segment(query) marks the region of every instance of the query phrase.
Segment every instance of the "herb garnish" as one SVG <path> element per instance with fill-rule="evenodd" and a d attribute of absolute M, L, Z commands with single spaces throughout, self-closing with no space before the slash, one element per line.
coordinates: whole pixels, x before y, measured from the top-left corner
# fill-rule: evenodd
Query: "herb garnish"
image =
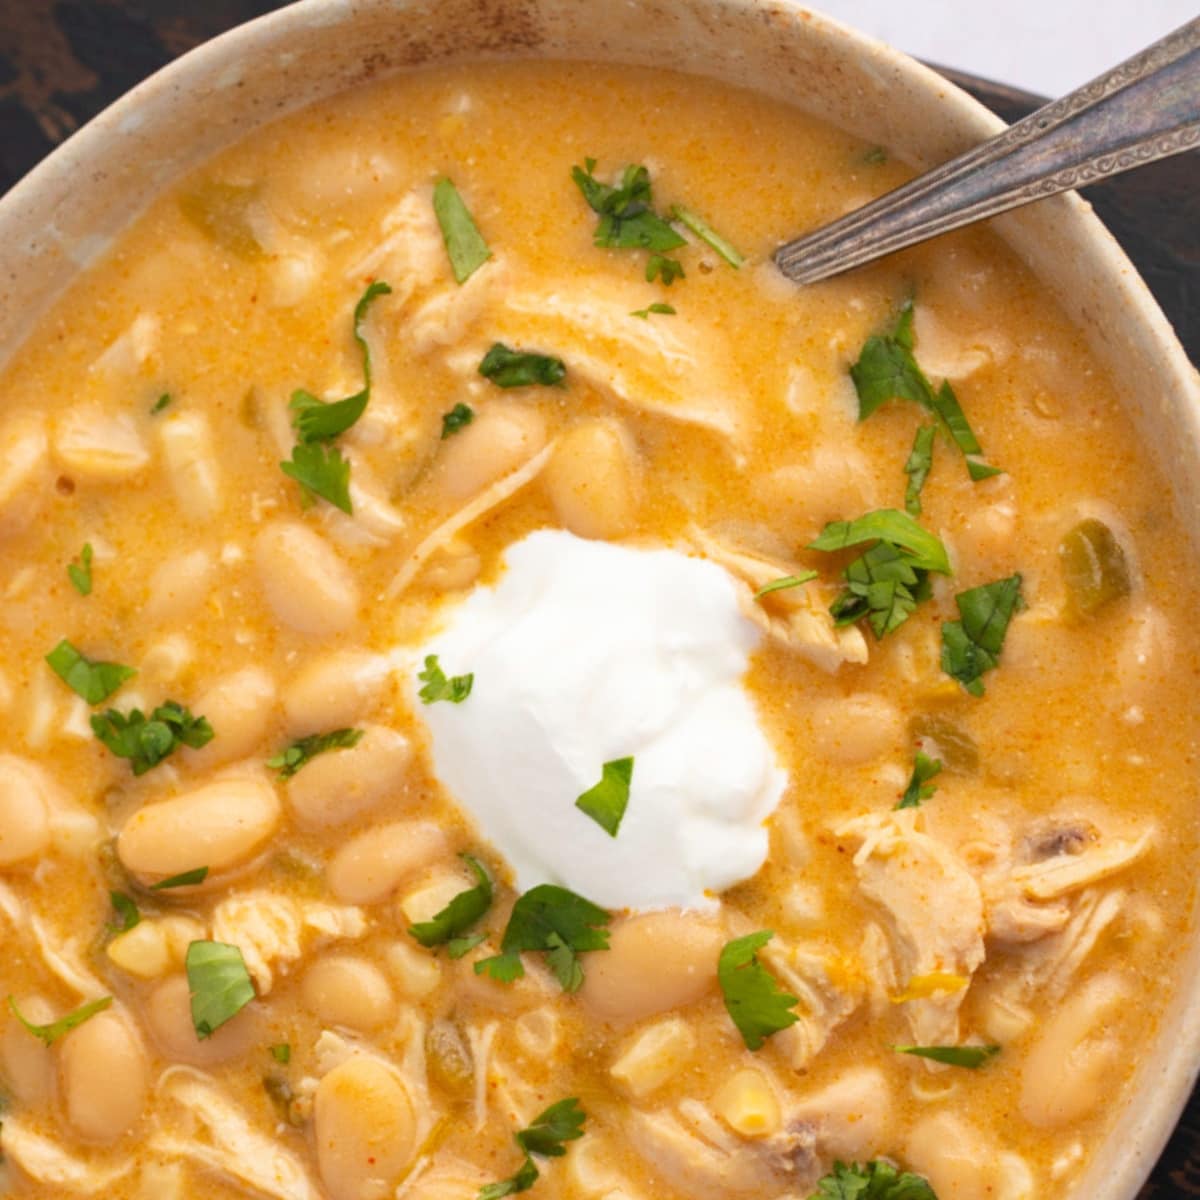
<path fill-rule="evenodd" d="M 90 721 L 95 736 L 116 756 L 130 759 L 134 775 L 140 776 L 158 764 L 182 745 L 198 750 L 211 740 L 215 733 L 205 717 L 193 715 L 186 707 L 174 701 L 169 700 L 153 710 L 149 719 L 136 707 L 127 716 L 111 708 L 102 713 L 93 715 Z"/>
<path fill-rule="evenodd" d="M 192 942 L 187 949 L 185 965 L 191 999 L 190 1004 L 194 1028 L 199 1039 L 206 1039 L 254 999 L 255 993 L 241 950 L 235 946 L 219 942 L 202 940 Z"/>
<path fill-rule="evenodd" d="M 150 410 L 150 415 L 156 415 L 168 407 L 172 402 L 172 396 L 168 393 L 162 393 Z"/>
<path fill-rule="evenodd" d="M 609 931 L 605 928 L 611 919 L 608 912 L 565 888 L 544 883 L 521 895 L 514 906 L 502 939 L 500 954 L 475 962 L 475 974 L 487 974 L 497 981 L 508 983 L 524 976 L 524 968 L 519 955 L 524 952 L 542 952 L 548 966 L 566 992 L 576 992 L 585 978 L 577 957 L 580 953 L 608 949 Z"/>
<path fill-rule="evenodd" d="M 758 960 L 757 953 L 774 936 L 772 931 L 762 930 L 728 942 L 721 951 L 717 967 L 718 980 L 727 1010 L 749 1050 L 756 1051 L 762 1046 L 766 1038 L 794 1024 L 799 1018 L 793 1010 L 799 1002 L 798 997 L 786 992 Z"/>
<path fill-rule="evenodd" d="M 209 873 L 209 866 L 202 866 L 164 879 L 150 886 L 148 890 L 153 891 L 167 890 L 181 887 L 194 886 L 204 882 Z"/>
<path fill-rule="evenodd" d="M 116 891 L 110 891 L 110 901 L 118 919 L 117 924 L 109 923 L 106 927 L 116 934 L 127 932 L 140 923 L 141 915 L 135 901 L 125 893 Z"/>
<path fill-rule="evenodd" d="M 60 1037 L 81 1025 L 96 1014 L 109 1008 L 113 1001 L 113 996 L 105 996 L 86 1004 L 69 1014 L 53 1022 L 42 1025 L 35 1024 L 26 1019 L 20 1012 L 13 996 L 9 994 L 8 1005 L 13 1015 L 17 1018 L 27 1031 L 44 1042 L 45 1046 L 50 1046 Z"/>
<path fill-rule="evenodd" d="M 321 734 L 310 735 L 299 739 L 267 761 L 267 766 L 278 771 L 282 779 L 291 778 L 317 755 L 336 749 L 349 748 L 355 746 L 363 736 L 363 729 L 344 728 Z"/>
<path fill-rule="evenodd" d="M 664 286 L 670 286 L 676 279 L 687 277 L 683 265 L 677 260 L 661 254 L 655 253 L 648 257 L 645 273 L 645 278 L 648 282 L 652 282 L 659 277 Z"/>
<path fill-rule="evenodd" d="M 656 302 L 643 309 L 633 310 L 630 315 L 649 320 L 650 314 L 671 315 L 676 315 L 676 310 L 672 305 L 660 302 Z"/>
<path fill-rule="evenodd" d="M 757 600 L 771 593 L 800 586 L 819 577 L 819 572 L 812 570 L 807 570 L 794 575 L 783 576 L 770 581 L 755 592 L 753 598 Z"/>
<path fill-rule="evenodd" d="M 985 690 L 981 680 L 983 674 L 997 666 L 1009 624 L 1013 616 L 1024 604 L 1021 593 L 1022 576 L 1018 573 L 1009 577 L 959 593 L 955 599 L 962 620 L 943 623 L 941 664 L 944 671 L 959 682 L 971 695 L 982 696 Z"/>
<path fill-rule="evenodd" d="M 977 1069 L 1000 1052 L 1000 1045 L 986 1045 L 938 1046 L 892 1046 L 893 1050 L 898 1053 L 925 1058 L 939 1063 L 971 1069 Z"/>
<path fill-rule="evenodd" d="M 932 466 L 934 437 L 936 432 L 936 426 L 930 425 L 919 427 L 915 434 L 913 448 L 904 466 L 904 470 L 908 478 L 905 495 L 905 509 L 911 516 L 916 517 L 922 514 L 922 505 L 920 495 Z"/>
<path fill-rule="evenodd" d="M 473 673 L 448 678 L 440 667 L 437 655 L 426 655 L 424 668 L 418 675 L 418 679 L 424 683 L 418 694 L 423 703 L 430 704 L 439 701 L 446 701 L 457 704 L 462 702 L 470 695 L 474 677 Z"/>
<path fill-rule="evenodd" d="M 539 1171 L 531 1156 L 560 1157 L 567 1153 L 564 1143 L 581 1137 L 586 1116 L 577 1098 L 567 1098 L 550 1106 L 535 1118 L 529 1126 L 514 1135 L 517 1145 L 525 1154 L 525 1160 L 516 1173 L 507 1179 L 485 1186 L 478 1194 L 477 1200 L 500 1200 L 504 1197 L 528 1190 L 538 1179 Z"/>
<path fill-rule="evenodd" d="M 291 1055 L 291 1046 L 287 1043 L 272 1044 L 268 1049 L 271 1056 L 275 1061 L 285 1065 L 290 1063 Z"/>
<path fill-rule="evenodd" d="M 585 169 L 575 165 L 571 173 L 586 202 L 600 216 L 593 238 L 595 246 L 607 248 L 642 248 L 657 252 L 670 251 L 686 245 L 685 240 L 652 208 L 652 189 L 648 169 L 643 165 L 628 164 L 624 169 L 619 184 L 607 185 L 598 181 L 593 174 L 596 164 L 596 159 L 586 158 Z"/>
<path fill-rule="evenodd" d="M 937 789 L 930 781 L 942 772 L 943 764 L 941 760 L 930 757 L 922 751 L 918 750 L 915 755 L 913 772 L 901 799 L 896 805 L 896 809 L 917 807 L 924 801 L 932 797 Z"/>
<path fill-rule="evenodd" d="M 46 656 L 45 661 L 68 686 L 91 705 L 99 704 L 117 691 L 124 682 L 136 675 L 135 669 L 116 663 L 91 660 L 79 652 L 68 640 L 64 639 Z"/>
<path fill-rule="evenodd" d="M 880 145 L 871 146 L 863 155 L 861 160 L 868 165 L 880 165 L 888 162 L 888 153 L 885 147 Z"/>
<path fill-rule="evenodd" d="M 545 386 L 561 386 L 567 370 L 564 363 L 560 358 L 533 352 L 515 350 L 498 341 L 492 345 L 480 363 L 478 373 L 502 388 L 511 388 L 536 385 Z"/>
<path fill-rule="evenodd" d="M 671 211 L 671 218 L 684 226 L 712 249 L 731 266 L 737 269 L 744 263 L 744 258 L 731 244 L 708 225 L 698 214 L 681 206 L 674 206 Z"/>
<path fill-rule="evenodd" d="M 421 944 L 428 948 L 458 940 L 461 936 L 486 913 L 492 903 L 493 889 L 491 877 L 481 863 L 471 855 L 464 853 L 460 855 L 474 874 L 478 882 L 475 886 L 456 894 L 446 906 L 434 915 L 431 920 L 414 924 L 407 932 Z M 462 957 L 455 954 L 452 946 L 450 952 L 452 957 Z M 460 952 L 465 954 L 467 947 Z"/>
<path fill-rule="evenodd" d="M 450 410 L 442 415 L 442 429 L 441 438 L 444 440 L 463 429 L 473 421 L 475 416 L 474 410 L 464 403 L 459 402 Z"/>
<path fill-rule="evenodd" d="M 480 267 L 493 256 L 466 205 L 451 180 L 443 177 L 435 186 L 433 196 L 433 208 L 441 230 L 456 282 L 461 285 Z"/>
<path fill-rule="evenodd" d="M 67 572 L 71 583 L 79 594 L 86 597 L 91 594 L 93 585 L 92 573 L 93 549 L 90 543 L 84 543 L 79 556 L 79 565 L 73 562 L 67 566 Z"/>
<path fill-rule="evenodd" d="M 909 1172 L 903 1172 L 888 1162 L 877 1160 L 865 1164 L 836 1162 L 832 1171 L 818 1182 L 817 1190 L 808 1200 L 938 1200 L 927 1179 Z"/>
<path fill-rule="evenodd" d="M 580 795 L 575 802 L 575 806 L 591 818 L 612 837 L 616 837 L 628 803 L 634 764 L 633 756 L 603 763 L 601 781 Z"/>

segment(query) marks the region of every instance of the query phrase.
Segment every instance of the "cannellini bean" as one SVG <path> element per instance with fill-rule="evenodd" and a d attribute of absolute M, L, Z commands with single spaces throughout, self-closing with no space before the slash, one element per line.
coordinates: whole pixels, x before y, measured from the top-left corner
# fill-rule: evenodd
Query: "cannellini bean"
<path fill-rule="evenodd" d="M 360 600 L 357 585 L 347 565 L 320 536 L 298 521 L 276 521 L 264 527 L 255 541 L 255 563 L 259 582 L 268 605 L 279 620 L 299 632 L 313 634 L 330 634 L 346 630 L 357 618 Z"/>
<path fill-rule="evenodd" d="M 195 659 L 195 650 L 187 637 L 179 633 L 169 635 L 147 648 L 141 660 L 139 670 L 142 680 L 159 686 L 175 683 Z"/>
<path fill-rule="evenodd" d="M 776 523 L 806 539 L 818 533 L 825 523 L 878 507 L 876 502 L 878 489 L 863 452 L 847 445 L 843 435 L 837 442 L 819 444 L 806 464 L 781 467 L 763 478 L 760 489 L 765 500 L 769 502 Z"/>
<path fill-rule="evenodd" d="M 345 650 L 309 660 L 284 687 L 282 698 L 289 734 L 298 737 L 355 725 L 378 705 L 393 668 L 386 656 L 359 650 Z"/>
<path fill-rule="evenodd" d="M 409 924 L 427 922 L 450 903 L 454 897 L 473 885 L 474 881 L 469 879 L 465 871 L 446 868 L 434 872 L 417 886 L 402 897 L 398 906 L 402 919 Z"/>
<path fill-rule="evenodd" d="M 634 916 L 612 926 L 609 950 L 587 955 L 584 961 L 585 980 L 579 996 L 594 1015 L 606 1020 L 633 1021 L 691 1003 L 709 992 L 716 982 L 716 963 L 725 938 L 718 924 L 695 915 L 666 910 Z"/>
<path fill-rule="evenodd" d="M 183 973 L 168 977 L 157 985 L 147 998 L 143 1010 L 147 1030 L 162 1055 L 169 1061 L 204 1067 L 225 1063 L 241 1057 L 262 1040 L 261 1017 L 256 1003 L 246 1006 L 231 1019 L 217 1028 L 211 1036 L 202 1040 L 197 1034 L 192 1018 L 188 982 Z"/>
<path fill-rule="evenodd" d="M 117 482 L 134 477 L 142 471 L 150 461 L 150 455 L 132 418 L 126 413 L 107 413 L 98 407 L 78 407 L 67 413 L 59 422 L 55 432 L 54 451 L 59 463 L 77 479 L 106 483 Z"/>
<path fill-rule="evenodd" d="M 158 978 L 183 966 L 188 945 L 193 941 L 204 939 L 206 930 L 200 922 L 186 916 L 168 916 L 161 918 L 144 918 L 133 928 L 114 937 L 106 948 L 107 957 L 120 969 L 139 978 L 146 979 Z"/>
<path fill-rule="evenodd" d="M 387 947 L 383 958 L 402 996 L 411 999 L 420 999 L 434 991 L 441 982 L 442 968 L 440 960 L 413 944 L 398 941 Z"/>
<path fill-rule="evenodd" d="M 43 1103 L 53 1094 L 55 1077 L 53 1053 L 42 1041 L 30 1035 L 21 1023 L 6 1010 L 6 1021 L 0 1045 L 0 1073 L 17 1100 L 31 1106 Z M 18 998 L 19 1011 L 33 1024 L 51 1023 L 57 1015 L 51 1005 L 40 996 Z"/>
<path fill-rule="evenodd" d="M 275 683 L 270 674 L 260 667 L 247 667 L 222 678 L 200 695 L 193 707 L 194 712 L 207 718 L 214 731 L 214 736 L 208 744 L 198 750 L 186 749 L 183 756 L 191 767 L 202 770 L 249 755 L 265 737 L 274 720 L 277 700 Z"/>
<path fill-rule="evenodd" d="M 623 1182 L 623 1175 L 614 1164 L 619 1157 L 614 1146 L 608 1140 L 588 1132 L 583 1138 L 573 1144 L 564 1164 L 565 1172 L 572 1183 L 574 1194 L 584 1197 L 606 1197 Z"/>
<path fill-rule="evenodd" d="M 796 1102 L 789 1113 L 789 1122 L 796 1127 L 805 1122 L 817 1126 L 820 1144 L 825 1153 L 848 1162 L 872 1157 L 889 1139 L 893 1113 L 893 1100 L 888 1080 L 879 1069 L 868 1067 L 851 1067 L 832 1083 Z"/>
<path fill-rule="evenodd" d="M 447 848 L 447 836 L 438 826 L 426 821 L 410 821 L 374 827 L 345 843 L 336 851 L 326 870 L 326 881 L 330 890 L 340 902 L 353 904 L 372 904 L 386 898 L 408 877 L 445 852 Z"/>
<path fill-rule="evenodd" d="M 881 696 L 870 693 L 857 693 L 842 698 L 816 701 L 810 706 L 811 735 L 815 750 L 829 761 L 841 765 L 852 765 L 875 761 L 892 752 L 903 742 L 903 722 L 900 712 L 892 702 Z"/>
<path fill-rule="evenodd" d="M 778 1131 L 782 1119 L 779 1101 L 771 1085 L 760 1071 L 746 1067 L 734 1073 L 720 1088 L 711 1100 L 713 1109 L 736 1133 L 748 1138 L 764 1137 Z"/>
<path fill-rule="evenodd" d="M 209 867 L 210 877 L 201 887 L 208 887 L 217 877 L 250 861 L 263 847 L 277 827 L 281 816 L 280 805 L 273 788 L 258 778 L 233 778 L 212 783 L 169 799 L 143 807 L 130 818 L 117 839 L 118 856 L 125 868 L 145 882 L 151 882 L 202 866 Z"/>
<path fill-rule="evenodd" d="M 643 1029 L 626 1045 L 610 1069 L 611 1076 L 636 1100 L 648 1095 L 688 1066 L 694 1054 L 696 1042 L 695 1036 L 687 1022 L 678 1017 L 669 1017 Z"/>
<path fill-rule="evenodd" d="M 405 1088 L 383 1064 L 366 1055 L 353 1055 L 322 1078 L 314 1098 L 314 1130 L 320 1178 L 331 1200 L 382 1200 L 393 1193 L 398 1178 L 410 1163 L 416 1150 L 417 1121 L 414 1106 Z"/>
<path fill-rule="evenodd" d="M 159 431 L 168 477 L 181 510 L 186 516 L 198 521 L 210 520 L 218 514 L 222 505 L 220 468 L 214 450 L 209 419 L 203 412 L 193 410 L 166 414 L 159 418 Z"/>
<path fill-rule="evenodd" d="M 178 621 L 190 613 L 204 601 L 210 590 L 215 567 L 212 556 L 206 550 L 194 549 L 168 558 L 156 568 L 150 579 L 148 598 L 142 614 L 155 623 L 167 619 Z"/>
<path fill-rule="evenodd" d="M 30 763 L 13 755 L 0 755 L 0 868 L 33 861 L 50 847 L 52 835 L 48 798 L 49 782 L 42 771 Z"/>
<path fill-rule="evenodd" d="M 21 529 L 37 514 L 49 489 L 51 478 L 48 443 L 44 420 L 39 414 L 23 413 L 11 417 L 0 430 L 0 529 Z"/>
<path fill-rule="evenodd" d="M 342 824 L 374 808 L 387 799 L 404 799 L 412 755 L 411 745 L 404 736 L 383 726 L 367 726 L 357 745 L 315 757 L 287 782 L 287 794 L 294 816 L 302 828 L 309 830 Z"/>
<path fill-rule="evenodd" d="M 112 1141 L 130 1129 L 143 1112 L 149 1087 L 149 1072 L 146 1054 L 132 1025 L 122 1016 L 109 1010 L 96 1015 L 66 1035 L 62 1040 L 59 1061 L 61 1085 L 69 1122 L 82 1137 L 100 1141 Z"/>
<path fill-rule="evenodd" d="M 625 428 L 610 421 L 596 420 L 577 425 L 559 439 L 543 476 L 543 484 L 560 523 L 572 533 L 586 538 L 615 539 L 629 533 L 635 524 L 637 501 L 636 452 Z"/>
<path fill-rule="evenodd" d="M 420 577 L 420 581 L 426 588 L 436 591 L 449 591 L 460 590 L 470 586 L 477 580 L 482 568 L 482 560 L 477 550 L 463 536 L 455 536 L 442 545 L 431 557 Z"/>
<path fill-rule="evenodd" d="M 298 244 L 289 252 L 280 256 L 271 262 L 268 269 L 269 302 L 278 307 L 287 308 L 295 306 L 309 295 L 320 276 L 323 266 L 321 256 L 315 248 L 304 244 Z"/>
<path fill-rule="evenodd" d="M 1009 1152 L 997 1154 L 994 1142 L 955 1113 L 944 1111 L 920 1120 L 909 1135 L 907 1146 L 907 1159 L 913 1169 L 926 1176 L 938 1196 L 951 1197 L 955 1200 L 1032 1200 L 1030 1170 L 1020 1157 Z"/>
<path fill-rule="evenodd" d="M 431 474 L 432 485 L 440 495 L 451 501 L 461 502 L 478 494 L 491 483 L 513 471 L 542 449 L 546 442 L 545 420 L 538 410 L 514 402 L 496 401 L 479 410 L 473 422 L 443 444 Z"/>
<path fill-rule="evenodd" d="M 1121 1049 L 1119 1040 L 1110 1030 L 1110 1020 L 1129 998 L 1128 985 L 1117 974 L 1096 975 L 1049 1016 L 1025 1058 L 1019 1104 L 1021 1114 L 1032 1124 L 1048 1129 L 1070 1124 L 1089 1114 L 1108 1097 L 1104 1082 L 1119 1066 Z"/>
<path fill-rule="evenodd" d="M 395 997 L 386 976 L 373 963 L 352 956 L 331 954 L 320 959 L 307 970 L 302 981 L 301 991 L 304 1004 L 324 1024 L 342 1026 L 364 1032 L 378 1028 L 395 1015 Z"/>

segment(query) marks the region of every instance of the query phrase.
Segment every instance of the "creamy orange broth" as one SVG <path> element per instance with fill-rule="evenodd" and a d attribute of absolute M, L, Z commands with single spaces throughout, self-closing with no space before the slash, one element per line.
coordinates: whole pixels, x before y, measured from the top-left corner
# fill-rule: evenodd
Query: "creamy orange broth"
<path fill-rule="evenodd" d="M 1169 994 L 1186 937 L 1195 839 L 1194 562 L 1161 476 L 1142 451 L 1112 385 L 1045 290 L 987 231 L 964 232 L 822 287 L 794 290 L 768 264 L 777 243 L 897 184 L 907 172 L 848 136 L 767 99 L 668 72 L 548 63 L 416 73 L 319 104 L 254 135 L 159 200 L 49 314 L 0 381 L 4 773 L 0 802 L 1 983 L 30 1021 L 49 1022 L 104 994 L 115 1004 L 46 1048 L 5 1011 L 0 1042 L 7 1188 L 24 1197 L 469 1197 L 520 1166 L 511 1134 L 556 1099 L 580 1097 L 587 1135 L 540 1165 L 539 1193 L 574 1198 L 808 1196 L 835 1159 L 889 1159 L 928 1178 L 942 1200 L 1058 1194 L 1076 1176 L 1108 1126 Z M 904 465 L 923 411 L 898 400 L 859 424 L 847 368 L 913 295 L 919 361 L 936 383 L 948 376 L 999 477 L 973 484 L 951 442 L 939 436 L 920 521 L 949 546 L 956 574 L 862 662 L 815 664 L 802 639 L 765 636 L 747 681 L 789 780 L 763 871 L 723 895 L 719 915 L 613 916 L 613 949 L 583 955 L 584 989 L 566 996 L 532 954 L 519 984 L 475 977 L 473 961 L 495 950 L 515 895 L 509 872 L 437 784 L 406 681 L 383 675 L 355 691 L 337 654 L 411 644 L 469 589 L 496 577 L 506 545 L 545 525 L 639 544 L 762 554 L 788 572 L 816 567 L 824 582 L 764 599 L 759 612 L 782 619 L 799 603 L 824 614 L 845 561 L 803 549 L 828 521 L 904 504 Z M 909 1012 L 964 988 L 904 978 L 894 913 L 863 885 L 871 857 L 845 825 L 863 818 L 944 859 L 984 897 L 986 959 L 969 975 L 956 1040 L 1002 1047 L 983 1069 L 938 1068 L 890 1049 L 913 1041 Z M 736 272 L 698 243 L 677 252 L 687 276 L 670 287 L 644 282 L 645 253 L 594 248 L 594 221 L 568 174 L 589 155 L 606 181 L 628 162 L 647 162 L 661 212 L 678 202 L 699 212 L 748 257 Z M 222 779 L 231 822 L 266 804 L 266 838 L 195 889 L 145 891 L 178 867 L 128 871 L 112 840 L 139 811 Z M 100 708 L 179 702 L 212 721 L 216 738 L 137 777 L 90 734 L 87 709 L 43 662 L 59 639 L 140 672 Z M 366 320 L 376 382 L 366 417 L 340 440 L 362 489 L 353 518 L 313 505 L 279 469 L 293 442 L 286 406 L 294 388 L 345 397 L 362 382 L 349 314 L 371 278 L 391 283 Z M 955 618 L 954 593 L 1021 571 L 1026 602 L 978 699 L 939 669 L 940 622 Z M 758 928 L 776 931 L 762 962 L 801 998 L 798 1024 L 746 1050 L 715 986 L 716 951 Z M 416 893 L 434 880 L 444 896 L 471 885 L 458 851 L 478 852 L 499 881 L 485 945 L 455 962 L 408 937 Z M 258 999 L 201 1042 L 188 1018 L 183 956 L 190 941 L 212 938 L 259 950 Z M 1084 515 L 1109 523 L 1132 563 L 1133 591 L 1090 618 L 1069 620 L 1057 545 Z M 369 903 L 350 903 L 329 864 L 348 841 L 388 823 L 423 819 L 445 830 Z M 595 436 L 468 526 L 391 599 L 388 587 L 430 530 L 550 441 L 584 426 Z M 453 177 L 495 256 L 460 291 L 430 230 L 433 180 Z M 335 726 L 382 726 L 412 739 L 411 757 L 330 751 L 285 782 L 263 764 L 295 738 Z M 890 817 L 912 770 L 919 720 L 932 716 L 971 736 L 979 763 L 947 767 L 919 811 Z M 562 356 L 567 388 L 499 391 L 474 370 L 495 339 Z M 204 233 L 180 205 L 215 182 L 253 188 L 248 256 Z M 1002 927 L 1001 892 L 1014 871 L 1051 859 L 1081 879 L 1022 908 L 1026 925 Z M 318 811 L 364 780 L 380 793 L 345 820 L 297 822 L 297 788 Z M 263 550 L 262 530 L 297 522 L 312 536 L 290 566 Z M 918 895 L 919 920 L 943 921 L 957 894 L 935 870 Z M 136 897 L 142 930 L 113 936 L 110 889 Z M 93 594 L 78 596 L 65 571 L 86 541 L 95 549 Z M 441 416 L 463 401 L 479 423 L 441 441 Z M 737 416 L 732 433 L 678 419 L 681 409 Z M 663 364 L 661 338 L 677 339 L 676 377 Z M 168 848 L 187 859 L 189 830 L 181 823 Z M 581 362 L 624 374 L 614 389 Z M 677 315 L 627 316 L 660 301 Z"/>

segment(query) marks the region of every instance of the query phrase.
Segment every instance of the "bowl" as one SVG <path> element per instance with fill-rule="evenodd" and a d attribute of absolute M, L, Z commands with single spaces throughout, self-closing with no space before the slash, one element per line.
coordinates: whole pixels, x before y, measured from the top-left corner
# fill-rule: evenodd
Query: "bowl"
<path fill-rule="evenodd" d="M 107 247 L 145 204 L 180 175 L 241 136 L 288 111 L 368 80 L 425 64 L 520 57 L 588 59 L 675 67 L 761 92 L 817 114 L 889 150 L 917 169 L 941 162 L 1003 128 L 1000 120 L 943 78 L 906 56 L 787 0 L 444 0 L 304 0 L 204 44 L 135 89 L 62 145 L 0 201 L 0 361 L 10 355 L 55 298 Z M 994 220 L 993 228 L 1052 290 L 1122 390 L 1142 436 L 1170 480 L 1190 534 L 1200 550 L 1200 383 L 1163 315 L 1117 244 L 1078 196 L 1065 194 Z M 1127 1103 L 1072 1194 L 1097 1200 L 1131 1200 L 1152 1166 L 1188 1097 L 1200 1060 L 1200 939 L 1193 932 L 1181 957 L 1180 980 L 1153 1045 L 1147 1047 Z"/>

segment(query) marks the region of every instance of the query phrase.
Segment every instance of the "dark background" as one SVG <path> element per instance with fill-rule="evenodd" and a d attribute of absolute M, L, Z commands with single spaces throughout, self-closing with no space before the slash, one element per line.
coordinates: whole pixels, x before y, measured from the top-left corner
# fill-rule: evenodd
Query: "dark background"
<path fill-rule="evenodd" d="M 149 74 L 197 44 L 241 22 L 283 6 L 274 0 L 47 0 L 0 0 L 0 193 L 4 192 L 65 137 Z M 1195 364 L 1200 360 L 1200 154 L 1190 152 L 1085 190 L 1085 195 L 1128 252 L 1174 326 Z M 1200 1197 L 1200 1092 L 1199 1088 L 1139 1200 Z M 947 75 L 1010 122 L 1038 105 L 1038 97 L 945 69 Z"/>

